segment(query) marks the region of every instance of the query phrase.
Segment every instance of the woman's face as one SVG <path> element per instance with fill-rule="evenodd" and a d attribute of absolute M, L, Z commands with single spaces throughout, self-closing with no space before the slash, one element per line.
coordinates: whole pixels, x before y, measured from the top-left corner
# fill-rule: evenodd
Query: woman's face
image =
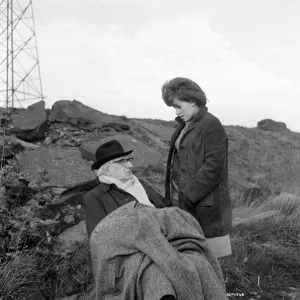
<path fill-rule="evenodd" d="M 125 182 L 131 179 L 133 175 L 132 171 L 131 170 L 132 166 L 133 166 L 131 162 L 132 158 L 121 158 L 123 157 L 116 159 L 110 164 L 109 171 L 109 175 L 114 178 L 122 182 Z"/>
<path fill-rule="evenodd" d="M 180 117 L 182 120 L 186 122 L 191 120 L 197 113 L 199 110 L 199 108 L 195 103 L 182 101 L 179 100 L 175 97 L 173 101 L 173 105 L 172 105 L 176 112 L 176 115 Z"/>

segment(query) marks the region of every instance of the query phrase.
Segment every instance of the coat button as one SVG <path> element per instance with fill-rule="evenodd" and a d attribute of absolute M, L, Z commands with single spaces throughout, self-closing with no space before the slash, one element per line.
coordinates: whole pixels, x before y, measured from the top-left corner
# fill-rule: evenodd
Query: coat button
<path fill-rule="evenodd" d="M 184 167 L 182 167 L 181 170 L 183 172 L 185 172 L 186 168 Z"/>
<path fill-rule="evenodd" d="M 127 202 L 129 201 L 128 198 L 125 198 L 124 201 Z"/>

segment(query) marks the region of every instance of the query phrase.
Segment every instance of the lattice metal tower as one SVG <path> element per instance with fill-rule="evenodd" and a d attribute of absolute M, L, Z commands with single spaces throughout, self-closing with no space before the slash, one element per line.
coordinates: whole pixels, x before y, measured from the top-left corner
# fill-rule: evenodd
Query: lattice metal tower
<path fill-rule="evenodd" d="M 42 88 L 39 61 L 36 38 L 33 8 L 31 0 L 0 0 L 0 106 L 13 107 L 21 107 L 32 103 L 44 99 Z"/>

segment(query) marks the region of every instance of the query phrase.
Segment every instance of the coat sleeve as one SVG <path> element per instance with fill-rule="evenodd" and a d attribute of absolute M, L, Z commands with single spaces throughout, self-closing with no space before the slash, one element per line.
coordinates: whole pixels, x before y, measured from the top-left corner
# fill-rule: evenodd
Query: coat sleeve
<path fill-rule="evenodd" d="M 90 237 L 92 232 L 100 221 L 107 215 L 103 204 L 101 200 L 101 199 L 97 199 L 94 194 L 88 193 L 83 197 L 83 205 L 85 209 L 86 217 L 86 226 L 89 239 Z M 99 197 L 100 198 L 100 194 Z"/>
<path fill-rule="evenodd" d="M 182 194 L 190 201 L 194 204 L 197 204 L 206 197 L 205 196 L 212 192 L 215 188 L 220 182 L 223 176 L 227 161 L 228 143 L 227 136 L 225 131 L 222 125 L 218 119 L 212 119 L 207 125 L 205 131 L 203 140 L 204 150 L 204 163 L 201 167 L 196 173 L 193 177 L 189 184 L 182 190 Z"/>

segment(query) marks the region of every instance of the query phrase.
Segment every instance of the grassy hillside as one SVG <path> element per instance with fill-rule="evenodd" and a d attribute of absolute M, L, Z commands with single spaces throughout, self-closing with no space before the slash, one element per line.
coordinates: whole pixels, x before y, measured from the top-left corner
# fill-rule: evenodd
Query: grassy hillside
<path fill-rule="evenodd" d="M 229 299 L 298 299 L 296 295 L 300 289 L 300 200 L 290 201 L 288 197 L 282 197 L 280 201 L 274 201 L 275 197 L 285 192 L 300 197 L 300 134 L 288 131 L 283 133 L 267 132 L 256 129 L 237 126 L 225 126 L 229 139 L 229 158 L 230 188 L 234 210 L 253 206 L 262 211 L 278 210 L 278 215 L 255 222 L 242 223 L 234 227 L 232 234 L 233 255 L 227 258 L 221 259 Z M 72 209 L 77 223 L 83 215 L 75 213 L 76 208 L 67 207 L 60 211 L 54 211 L 45 208 L 52 198 L 51 194 L 41 190 L 32 202 L 24 208 L 13 206 L 8 210 L 0 209 L 0 228 L 9 222 L 8 230 L 12 231 L 16 241 L 26 236 L 21 249 L 5 251 L 3 247 L 0 253 L 0 299 L 30 299 L 34 295 L 43 294 L 46 299 L 61 299 L 65 296 L 77 294 L 77 299 L 93 300 L 93 281 L 90 262 L 88 243 L 79 244 L 74 251 L 64 256 L 55 253 L 52 241 L 55 237 L 55 230 L 49 235 L 38 222 L 36 215 L 53 224 L 67 211 Z M 153 185 L 157 191 L 163 195 L 164 167 L 168 150 L 168 137 L 174 129 L 174 122 L 135 119 L 130 121 L 130 130 L 129 134 L 162 153 L 164 157 L 161 164 L 149 168 L 143 175 L 144 179 Z M 1 170 L 1 183 L 16 172 L 13 162 Z M 6 235 L 2 235 L 0 246 L 5 242 Z M 33 202 L 43 199 L 44 206 Z"/>

